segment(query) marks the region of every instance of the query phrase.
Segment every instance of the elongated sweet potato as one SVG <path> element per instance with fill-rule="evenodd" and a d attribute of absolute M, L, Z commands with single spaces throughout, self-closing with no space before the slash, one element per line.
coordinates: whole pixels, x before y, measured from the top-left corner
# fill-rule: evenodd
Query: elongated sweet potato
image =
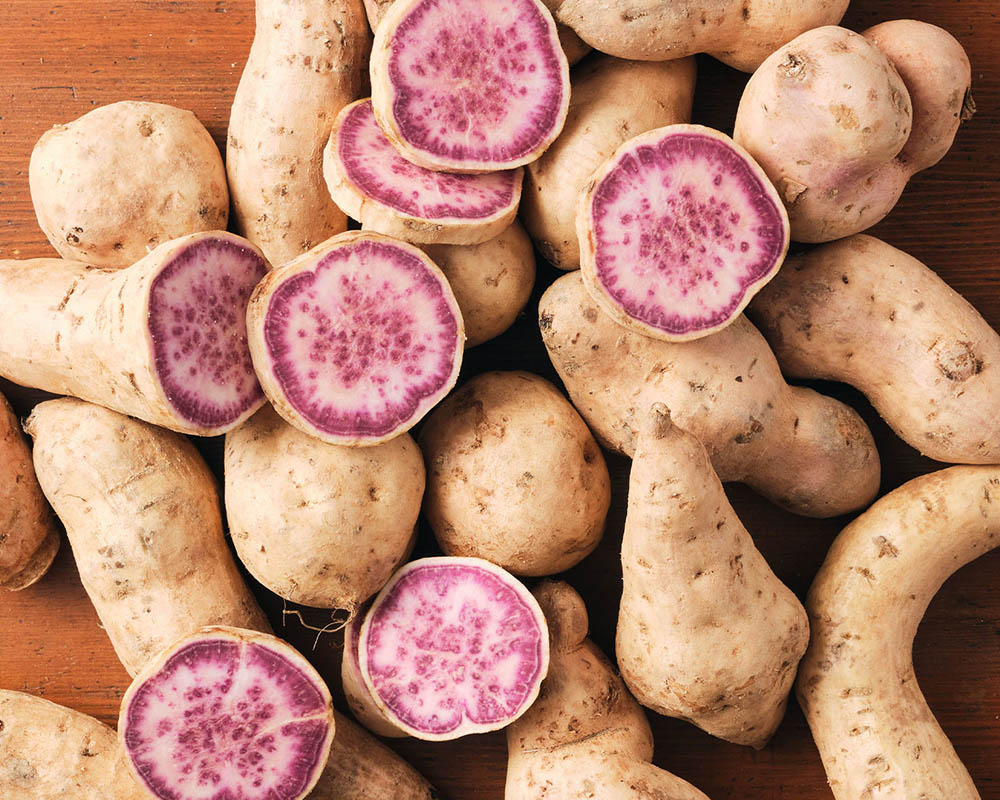
<path fill-rule="evenodd" d="M 223 624 L 268 631 L 268 623 L 242 579 L 225 543 L 215 479 L 194 447 L 184 437 L 77 399 L 63 398 L 37 404 L 25 426 L 35 441 L 33 458 L 40 485 L 66 529 L 82 581 L 123 665 L 133 675 L 162 648 L 202 625 Z"/>
<path fill-rule="evenodd" d="M 543 342 L 575 405 L 602 444 L 628 455 L 634 454 L 641 416 L 656 401 L 668 406 L 677 425 L 697 436 L 707 448 L 714 468 L 723 481 L 742 481 L 783 507 L 805 516 L 831 517 L 867 506 L 876 494 L 880 478 L 880 461 L 870 432 L 856 412 L 838 401 L 807 389 L 787 385 L 765 340 L 743 316 L 717 334 L 689 342 L 662 342 L 626 330 L 605 315 L 587 293 L 579 273 L 571 273 L 557 280 L 540 299 L 539 318 Z"/>
<path fill-rule="evenodd" d="M 371 41 L 361 0 L 256 0 L 256 28 L 254 40 L 233 104 L 229 126 L 226 164 L 236 228 L 264 252 L 273 265 L 281 264 L 346 229 L 346 218 L 333 202 L 325 188 L 322 169 L 323 153 L 338 111 L 360 96 L 364 61 Z"/>
<path fill-rule="evenodd" d="M 6 800 L 142 800 L 149 797 L 133 778 L 114 730 L 90 716 L 28 694 L 0 689 L 0 795 Z"/>
<path fill-rule="evenodd" d="M 58 551 L 60 543 L 58 528 L 36 478 L 29 448 L 21 431 L 19 421 L 4 397 L 0 394 L 0 589 L 19 590 L 30 586 L 42 577 L 50 566 Z"/>
<path fill-rule="evenodd" d="M 122 270 L 100 269 L 78 262 L 55 259 L 0 260 L 0 375 L 21 385 L 79 397 L 174 431 L 202 435 L 222 434 L 247 418 L 264 403 L 264 396 L 253 370 L 246 335 L 246 309 L 251 292 L 269 267 L 259 251 L 244 239 L 224 232 L 198 233 L 165 243 L 132 266 Z"/>

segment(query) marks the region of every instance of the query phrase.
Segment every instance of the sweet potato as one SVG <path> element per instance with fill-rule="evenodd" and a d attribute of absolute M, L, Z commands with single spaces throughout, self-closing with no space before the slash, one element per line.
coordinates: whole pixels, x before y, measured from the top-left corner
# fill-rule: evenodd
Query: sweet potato
<path fill-rule="evenodd" d="M 603 654 L 587 637 L 589 619 L 581 597 L 566 583 L 546 581 L 533 592 L 548 622 L 551 645 L 551 664 L 537 700 L 526 714 L 507 728 L 508 765 L 504 800 L 687 800 L 707 800 L 705 795 L 687 782 L 651 764 L 654 740 L 646 717 Z"/>
<path fill-rule="evenodd" d="M 202 625 L 225 624 L 266 631 L 269 624 L 242 579 L 224 539 L 215 479 L 194 447 L 185 437 L 69 397 L 37 404 L 25 426 L 35 441 L 33 460 L 41 487 L 66 529 L 83 584 L 123 665 L 133 675 L 162 648 Z"/>
<path fill-rule="evenodd" d="M 622 677 L 640 703 L 660 713 L 690 721 L 711 734 L 731 742 L 762 748 L 781 722 L 798 664 L 808 643 L 808 622 L 802 604 L 771 570 L 728 501 L 703 444 L 674 425 L 664 404 L 656 403 L 642 421 L 629 482 L 628 505 L 622 547 L 623 589 L 616 636 L 617 659 Z"/>
<path fill-rule="evenodd" d="M 59 549 L 60 537 L 52 514 L 36 478 L 29 448 L 21 431 L 19 421 L 4 397 L 0 394 L 0 588 L 16 591 L 28 587 L 40 579 L 49 568 Z"/>
<path fill-rule="evenodd" d="M 889 425 L 906 442 L 928 457 L 944 462 L 978 464 L 996 463 L 1000 458 L 1000 337 L 970 304 L 920 261 L 874 237 L 858 235 L 811 250 L 789 260 L 776 280 L 757 298 L 750 313 L 772 345 L 784 373 L 792 377 L 844 381 L 862 390 Z"/>
<path fill-rule="evenodd" d="M 579 273 L 570 273 L 557 280 L 540 299 L 539 320 L 544 344 L 575 405 L 603 445 L 628 455 L 634 454 L 641 417 L 655 401 L 667 404 L 677 425 L 697 436 L 708 449 L 714 468 L 723 481 L 742 481 L 783 507 L 806 516 L 830 517 L 867 506 L 876 494 L 880 478 L 880 461 L 870 432 L 856 412 L 836 400 L 804 388 L 787 386 L 763 337 L 743 316 L 717 334 L 689 342 L 662 342 L 625 330 L 606 316 L 588 296 Z"/>
<path fill-rule="evenodd" d="M 836 800 L 876 797 L 980 800 L 974 783 L 938 724 L 917 683 L 912 660 L 913 639 L 928 605 L 945 580 L 962 566 L 1000 544 L 1000 466 L 958 466 L 915 478 L 882 498 L 839 533 L 810 589 L 806 604 L 813 634 L 796 685 L 799 701 L 818 746 Z"/>

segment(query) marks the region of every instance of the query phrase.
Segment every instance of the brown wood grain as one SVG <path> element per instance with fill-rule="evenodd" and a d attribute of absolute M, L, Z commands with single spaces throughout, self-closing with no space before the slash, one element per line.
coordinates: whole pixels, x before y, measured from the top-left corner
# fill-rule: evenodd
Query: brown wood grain
<path fill-rule="evenodd" d="M 155 100 L 193 110 L 222 145 L 230 105 L 254 31 L 252 0 L 0 0 L 0 259 L 53 255 L 35 222 L 28 191 L 27 166 L 32 143 L 52 124 L 72 120 L 95 106 L 123 99 Z M 995 0 L 856 0 L 846 20 L 855 30 L 900 15 L 934 22 L 955 33 L 971 55 L 978 115 L 960 131 L 955 147 L 940 165 L 914 179 L 894 213 L 873 232 L 924 260 L 974 303 L 994 326 L 1000 326 L 1000 46 L 1000 4 Z M 1000 586 L 995 579 L 1000 553 L 981 558 L 950 579 L 931 606 L 914 646 L 917 672 L 927 698 L 985 798 L 1000 798 Z M 50 574 L 29 591 L 0 595 L 0 687 L 32 692 L 114 723 L 127 679 L 81 586 L 67 545 Z M 717 741 L 687 724 L 650 715 L 656 738 L 656 763 L 690 780 L 713 798 L 825 800 L 831 796 L 807 726 L 794 703 L 771 745 L 759 752 Z M 802 598 L 832 539 L 847 520 L 816 521 L 796 518 L 773 507 L 741 487 L 730 487 L 733 503 L 778 575 Z M 453 800 L 502 798 L 506 747 L 501 733 L 441 744 L 405 741 L 392 744 Z M 598 551 L 566 576 L 588 601 L 595 641 L 610 652 L 620 587 L 619 549 L 629 461 L 612 456 L 615 499 L 607 534 Z M 527 368 L 553 378 L 530 308 L 508 334 L 469 353 L 462 374 L 467 377 L 487 369 Z M 883 491 L 936 467 L 894 437 L 858 393 L 841 386 L 820 386 L 858 408 L 873 428 L 884 462 Z M 695 120 L 729 131 L 745 76 L 702 58 Z M 307 653 L 338 690 L 339 638 L 325 635 L 313 650 L 314 636 L 293 617 L 282 618 L 282 601 L 255 586 L 277 629 Z M 26 414 L 39 395 L 2 384 L 20 413 Z M 221 472 L 219 440 L 198 442 L 216 471 Z M 418 553 L 434 553 L 433 538 L 423 529 Z M 329 620 L 327 613 L 308 609 L 302 613 L 314 625 Z M 545 267 L 539 273 L 540 289 L 557 275 Z"/>

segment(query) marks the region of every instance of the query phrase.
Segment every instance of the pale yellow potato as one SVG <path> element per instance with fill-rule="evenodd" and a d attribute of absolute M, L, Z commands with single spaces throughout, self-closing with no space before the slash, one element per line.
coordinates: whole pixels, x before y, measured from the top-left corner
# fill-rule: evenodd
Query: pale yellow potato
<path fill-rule="evenodd" d="M 363 70 L 371 40 L 361 0 L 256 0 L 256 30 L 250 53 L 234 98 L 229 124 L 226 164 L 236 229 L 262 250 L 273 265 L 280 265 L 346 229 L 346 217 L 328 196 L 323 175 L 323 151 L 329 139 L 335 117 L 341 109 L 361 95 Z"/>
<path fill-rule="evenodd" d="M 428 470 L 424 513 L 446 555 L 484 558 L 517 575 L 536 576 L 559 573 L 578 563 L 596 547 L 603 533 L 610 500 L 610 480 L 601 450 L 578 413 L 551 383 L 528 372 L 489 372 L 471 379 L 441 403 L 429 417 L 418 438 Z"/>
<path fill-rule="evenodd" d="M 1000 337 L 970 304 L 920 261 L 872 236 L 858 235 L 808 251 L 789 260 L 774 281 L 754 300 L 750 313 L 770 342 L 784 372 L 791 377 L 843 381 L 860 389 L 895 432 L 907 443 L 929 458 L 950 463 L 988 464 L 1000 462 Z"/>
<path fill-rule="evenodd" d="M 860 34 L 833 25 L 808 31 L 770 55 L 748 81 L 738 109 L 733 138 L 751 153 L 777 188 L 788 210 L 795 242 L 826 242 L 863 231 L 885 217 L 893 208 L 912 175 L 938 162 L 948 152 L 960 124 L 975 111 L 970 94 L 970 63 L 960 43 L 939 27 L 912 20 L 894 20 L 876 26 Z"/>
<path fill-rule="evenodd" d="M 26 588 L 40 579 L 50 567 L 60 547 L 60 536 L 53 516 L 36 478 L 28 445 L 21 431 L 20 422 L 4 397 L 0 394 L 0 588 L 14 591 Z"/>
<path fill-rule="evenodd" d="M 686 781 L 650 763 L 653 756 L 653 738 L 649 723 L 608 660 L 587 637 L 589 620 L 582 599 L 567 583 L 545 581 L 533 593 L 545 615 L 550 635 L 550 667 L 534 706 L 506 729 L 509 756 L 504 800 L 674 800 L 707 800 L 705 795 Z"/>
<path fill-rule="evenodd" d="M 718 333 L 694 341 L 674 343 L 655 340 L 624 329 L 608 317 L 588 295 L 578 271 L 561 277 L 544 293 L 539 304 L 539 321 L 543 342 L 577 410 L 606 447 L 632 456 L 642 418 L 655 401 L 670 407 L 675 424 L 701 439 L 721 480 L 743 482 L 782 507 L 804 516 L 829 517 L 864 508 L 876 496 L 880 479 L 880 461 L 871 433 L 857 413 L 834 399 L 805 388 L 789 386 L 782 377 L 778 364 L 760 333 L 742 316 Z"/>
<path fill-rule="evenodd" d="M 598 50 L 622 58 L 656 61 L 676 59 L 699 53 L 706 53 L 739 70 L 752 71 L 773 51 L 802 32 L 819 26 L 838 24 L 847 8 L 849 0 L 617 0 L 560 0 L 553 3 L 556 19 L 571 28 L 588 44 Z"/>
<path fill-rule="evenodd" d="M 133 675 L 168 644 L 204 625 L 227 625 L 269 632 L 268 622 L 241 577 L 224 539 L 216 481 L 196 449 L 185 437 L 78 399 L 64 398 L 38 403 L 25 425 L 34 440 L 33 460 L 41 487 L 66 530 L 82 582 L 123 665 Z"/>
<path fill-rule="evenodd" d="M 945 580 L 961 567 L 1000 544 L 1000 466 L 957 466 L 915 478 L 882 498 L 838 535 L 811 587 L 806 603 L 812 629 L 811 641 L 798 676 L 796 692 L 823 761 L 835 800 L 940 798 L 950 800 L 979 800 L 980 794 L 920 691 L 912 662 L 913 639 L 927 607 Z"/>
<path fill-rule="evenodd" d="M 225 503 L 232 542 L 241 561 L 259 582 L 286 600 L 308 606 L 343 610 L 353 615 L 361 603 L 377 592 L 412 549 L 425 481 L 425 469 L 420 451 L 408 433 L 371 447 L 357 448 L 325 443 L 289 425 L 268 405 L 240 427 L 226 435 L 225 451 Z"/>
<path fill-rule="evenodd" d="M 119 268 L 131 265 L 162 243 L 191 233 L 226 229 L 229 211 L 229 193 L 221 155 L 212 137 L 192 112 L 157 103 L 124 101 L 94 109 L 71 123 L 57 125 L 42 135 L 32 151 L 29 169 L 30 191 L 39 225 L 60 256 L 102 267 Z"/>
<path fill-rule="evenodd" d="M 578 200 L 595 170 L 625 141 L 641 133 L 663 126 L 690 121 L 697 69 L 693 57 L 666 62 L 627 61 L 604 55 L 595 55 L 571 73 L 571 97 L 566 123 L 559 137 L 539 159 L 526 166 L 526 176 L 521 202 L 521 218 L 542 255 L 556 267 L 567 270 L 580 268 L 580 251 L 576 227 Z"/>
<path fill-rule="evenodd" d="M 628 505 L 622 548 L 623 590 L 616 634 L 616 653 L 621 675 L 639 702 L 659 713 L 687 720 L 716 737 L 760 749 L 767 743 L 782 720 L 798 664 L 808 644 L 809 630 L 805 609 L 792 592 L 775 576 L 730 504 L 702 443 L 673 424 L 666 406 L 656 402 L 643 419 L 629 480 Z"/>
<path fill-rule="evenodd" d="M 141 800 L 150 797 L 133 778 L 115 731 L 92 717 L 28 694 L 0 689 L 0 796 L 7 800 Z"/>

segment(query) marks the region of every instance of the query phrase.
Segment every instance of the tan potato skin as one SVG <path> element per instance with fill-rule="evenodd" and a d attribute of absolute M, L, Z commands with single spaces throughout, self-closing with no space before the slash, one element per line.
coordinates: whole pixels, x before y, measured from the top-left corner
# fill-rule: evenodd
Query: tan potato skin
<path fill-rule="evenodd" d="M 574 30 L 584 41 L 600 51 L 622 58 L 656 61 L 676 59 L 705 52 L 734 68 L 747 72 L 754 70 L 770 53 L 802 32 L 819 26 L 837 24 L 847 9 L 847 0 L 667 0 L 562 0 L 556 4 L 556 19 Z"/>
<path fill-rule="evenodd" d="M 102 267 L 121 268 L 133 264 L 162 243 L 198 231 L 226 230 L 229 211 L 229 195 L 222 157 L 212 137 L 192 112 L 157 103 L 124 101 L 94 109 L 71 123 L 57 125 L 42 135 L 32 151 L 29 169 L 30 192 L 40 227 L 61 257 Z"/>
<path fill-rule="evenodd" d="M 560 136 L 540 158 L 526 167 L 526 179 L 521 204 L 521 218 L 542 255 L 556 267 L 567 270 L 580 268 L 580 254 L 576 226 L 578 200 L 592 174 L 626 139 L 655 128 L 689 121 L 695 88 L 696 68 L 693 57 L 666 62 L 626 61 L 597 53 L 571 73 L 572 90 L 566 123 Z"/>
<path fill-rule="evenodd" d="M 97 268 L 79 262 L 56 259 L 0 260 L 0 375 L 20 385 L 84 399 L 174 431 L 206 436 L 220 434 L 238 425 L 265 403 L 263 398 L 232 423 L 218 428 L 204 428 L 181 416 L 169 402 L 157 374 L 148 322 L 149 298 L 153 281 L 178 252 L 203 237 L 229 240 L 238 246 L 261 255 L 249 242 L 233 234 L 215 231 L 193 234 L 164 243 L 135 264 L 123 270 Z"/>
<path fill-rule="evenodd" d="M 896 433 L 924 455 L 942 462 L 981 464 L 1000 462 L 1000 337 L 970 304 L 920 261 L 874 237 L 859 234 L 791 258 L 778 276 L 753 303 L 751 314 L 772 346 L 784 372 L 791 377 L 845 381 L 862 391 Z"/>
<path fill-rule="evenodd" d="M 371 41 L 361 0 L 256 0 L 256 31 L 250 54 L 234 99 L 229 126 L 226 163 L 236 229 L 263 250 L 271 264 L 280 265 L 346 228 L 346 217 L 333 202 L 324 184 L 322 156 L 338 111 L 361 95 L 362 72 Z"/>
<path fill-rule="evenodd" d="M 552 575 L 572 567 L 594 550 L 601 538 L 610 501 L 610 479 L 601 451 L 580 415 L 551 383 L 529 372 L 486 372 L 468 381 L 439 405 L 428 419 L 418 438 L 428 469 L 424 512 L 445 555 L 483 558 L 521 576 Z"/>
<path fill-rule="evenodd" d="M 573 403 L 603 445 L 627 455 L 634 453 L 642 414 L 656 401 L 669 406 L 676 424 L 701 439 L 721 480 L 744 482 L 774 502 L 800 515 L 831 517 L 867 506 L 876 495 L 880 478 L 880 461 L 870 432 L 855 411 L 835 400 L 808 389 L 787 385 L 764 338 L 743 316 L 719 333 L 692 342 L 666 343 L 627 331 L 607 317 L 588 296 L 578 271 L 561 277 L 545 293 L 538 304 L 542 339 Z"/>
<path fill-rule="evenodd" d="M 812 626 L 812 638 L 799 673 L 796 692 L 819 749 L 836 800 L 943 798 L 949 800 L 979 800 L 979 793 L 926 702 L 917 683 L 912 662 L 912 642 L 928 604 L 945 580 L 962 566 L 1000 544 L 1000 466 L 960 466 L 917 477 L 879 500 L 838 535 L 811 587 L 806 605 Z"/>
<path fill-rule="evenodd" d="M 123 666 L 133 675 L 162 648 L 203 625 L 221 624 L 269 632 L 268 622 L 243 581 L 225 543 L 214 477 L 192 444 L 183 437 L 100 407 L 67 397 L 38 404 L 25 424 L 35 441 L 33 460 L 41 487 L 65 527 L 84 586 Z"/>
<path fill-rule="evenodd" d="M 751 77 L 740 102 L 733 138 L 748 150 L 768 174 L 787 206 L 795 242 L 823 242 L 846 237 L 874 225 L 892 210 L 911 175 L 938 162 L 949 149 L 962 119 L 968 119 L 975 107 L 968 98 L 971 79 L 969 61 L 959 42 L 937 26 L 911 20 L 884 22 L 861 35 L 832 25 L 806 32 L 772 54 Z"/>
<path fill-rule="evenodd" d="M 419 448 L 407 433 L 374 447 L 352 448 L 325 443 L 288 425 L 270 406 L 266 406 L 240 428 L 227 434 L 225 446 L 225 501 L 230 533 L 239 558 L 258 581 L 286 600 L 322 609 L 343 609 L 351 614 L 384 584 L 412 547 L 425 483 L 425 469 Z"/>
<path fill-rule="evenodd" d="M 21 431 L 19 420 L 4 397 L 0 394 L 0 588 L 15 591 L 23 589 L 35 583 L 47 572 L 59 549 L 60 537 L 54 518 L 36 478 L 28 445 Z"/>
<path fill-rule="evenodd" d="M 566 583 L 545 581 L 533 591 L 548 621 L 551 645 L 550 668 L 534 706 L 507 728 L 508 764 L 504 800 L 707 800 L 705 795 L 684 780 L 652 765 L 653 739 L 647 718 L 603 654 L 587 637 L 588 617 L 581 597 Z"/>
<path fill-rule="evenodd" d="M 133 778 L 114 730 L 90 716 L 28 694 L 0 689 L 0 796 L 7 800 L 144 800 L 149 797 Z"/>
<path fill-rule="evenodd" d="M 808 644 L 809 630 L 805 609 L 792 592 L 775 576 L 729 503 L 702 443 L 672 423 L 666 406 L 657 402 L 647 414 L 641 429 L 631 471 L 622 551 L 623 589 L 617 628 L 616 655 L 623 679 L 640 703 L 662 714 L 688 720 L 711 734 L 731 742 L 763 748 L 782 720 L 798 664 Z"/>

